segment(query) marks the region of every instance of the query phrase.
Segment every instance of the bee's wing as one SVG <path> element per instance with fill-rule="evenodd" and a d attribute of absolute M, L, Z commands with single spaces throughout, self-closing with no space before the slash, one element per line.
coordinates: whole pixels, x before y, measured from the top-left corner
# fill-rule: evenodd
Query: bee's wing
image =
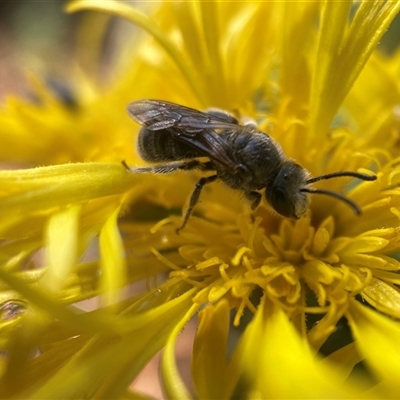
<path fill-rule="evenodd" d="M 171 128 L 179 128 L 185 131 L 187 135 L 195 136 L 195 134 L 203 129 L 230 129 L 238 127 L 237 123 L 233 123 L 234 118 L 227 115 L 224 119 L 224 115 L 222 112 L 217 115 L 214 113 L 209 114 L 190 108 L 165 101 L 153 100 L 141 100 L 130 103 L 127 108 L 128 113 L 135 121 L 153 131 Z"/>
<path fill-rule="evenodd" d="M 166 130 L 178 140 L 191 145 L 205 155 L 224 165 L 229 168 L 235 168 L 235 164 L 230 155 L 230 149 L 226 141 L 215 132 L 215 129 L 220 130 L 237 130 L 241 128 L 238 124 L 230 122 L 234 118 L 227 115 L 225 119 L 223 112 L 217 115 L 204 113 L 187 107 L 163 101 L 153 100 L 141 100 L 129 104 L 127 108 L 128 113 L 134 120 L 148 129 L 153 131 L 162 130 Z"/>

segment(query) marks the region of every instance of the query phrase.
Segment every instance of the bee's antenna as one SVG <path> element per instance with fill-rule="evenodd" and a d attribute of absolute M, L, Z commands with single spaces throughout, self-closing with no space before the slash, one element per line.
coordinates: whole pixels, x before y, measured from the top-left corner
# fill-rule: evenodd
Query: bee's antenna
<path fill-rule="evenodd" d="M 307 184 L 313 183 L 321 180 L 325 180 L 333 178 L 346 176 L 349 177 L 354 177 L 363 180 L 368 181 L 372 181 L 377 179 L 378 178 L 374 175 L 370 175 L 356 172 L 352 171 L 340 171 L 332 173 L 331 173 L 311 178 L 306 181 Z"/>
<path fill-rule="evenodd" d="M 308 179 L 305 183 L 310 184 L 321 180 L 325 180 L 338 177 L 354 177 L 366 181 L 373 181 L 377 179 L 376 175 L 371 175 L 350 171 L 340 171 L 336 172 L 323 175 Z M 361 208 L 353 201 L 347 197 L 339 193 L 332 191 L 324 189 L 307 188 L 303 188 L 299 191 L 315 194 L 324 194 L 335 198 L 342 201 L 350 206 L 358 216 L 362 213 Z"/>
<path fill-rule="evenodd" d="M 324 194 L 333 197 L 346 203 L 347 204 L 354 210 L 355 214 L 360 215 L 362 212 L 360 207 L 353 201 L 347 197 L 339 193 L 332 191 L 324 189 L 306 188 L 300 189 L 301 192 L 305 192 L 313 194 Z"/>

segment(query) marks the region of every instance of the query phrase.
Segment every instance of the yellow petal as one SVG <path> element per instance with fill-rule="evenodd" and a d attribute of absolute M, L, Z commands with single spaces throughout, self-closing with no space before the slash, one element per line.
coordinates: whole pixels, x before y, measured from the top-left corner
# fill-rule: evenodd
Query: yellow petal
<path fill-rule="evenodd" d="M 174 329 L 169 337 L 162 356 L 161 365 L 161 377 L 164 385 L 164 389 L 168 398 L 175 399 L 180 399 L 184 400 L 192 398 L 181 377 L 176 364 L 174 351 L 177 337 L 186 324 L 198 310 L 198 305 L 192 305 L 192 306 L 181 320 L 176 324 Z"/>
<path fill-rule="evenodd" d="M 217 399 L 230 398 L 234 387 L 236 383 L 231 376 L 227 376 L 227 357 L 228 345 L 229 323 L 229 307 L 227 301 L 221 301 L 214 305 L 209 305 L 199 313 L 199 327 L 195 338 L 193 351 L 192 366 L 193 377 L 197 395 L 203 399 Z"/>
<path fill-rule="evenodd" d="M 386 283 L 380 279 L 372 278 L 371 282 L 363 289 L 361 293 L 365 300 L 375 308 L 385 313 L 385 314 L 393 316 L 395 318 L 400 318 L 400 290 L 396 286 Z"/>
<path fill-rule="evenodd" d="M 320 361 L 323 363 L 328 363 L 331 367 L 336 369 L 337 373 L 342 375 L 345 380 L 352 372 L 355 365 L 362 361 L 362 355 L 358 352 L 356 347 L 354 343 L 350 343 L 329 355 Z"/>
<path fill-rule="evenodd" d="M 120 233 L 117 226 L 117 220 L 120 210 L 118 207 L 111 216 L 107 220 L 100 233 L 99 241 L 102 273 L 101 274 L 101 284 L 100 282 L 102 297 L 106 305 L 110 305 L 115 303 L 122 297 L 121 289 L 127 281 L 125 253 Z"/>
<path fill-rule="evenodd" d="M 328 363 L 321 363 L 295 329 L 283 311 L 269 304 L 258 309 L 256 316 L 247 329 L 243 341 L 243 355 L 248 373 L 247 378 L 253 380 L 253 389 L 260 394 L 261 398 L 314 398 L 342 398 L 357 393 L 354 389 L 343 385 L 342 379 Z"/>
<path fill-rule="evenodd" d="M 353 2 L 349 1 L 336 2 L 326 1 L 322 15 L 319 44 L 315 64 L 310 106 L 311 114 L 311 133 L 313 138 L 324 137 L 321 133 L 325 132 L 342 102 L 376 46 L 400 8 L 400 2 L 384 2 L 377 0 L 372 1 L 366 0 L 360 3 L 354 16 L 348 26 L 347 22 Z"/>
<path fill-rule="evenodd" d="M 188 83 L 192 88 L 199 98 L 202 98 L 198 83 L 199 81 L 193 73 L 193 69 L 188 64 L 183 56 L 174 44 L 168 38 L 161 29 L 158 28 L 156 23 L 150 19 L 147 15 L 134 8 L 122 2 L 112 0 L 108 1 L 78 0 L 80 1 L 70 1 L 66 7 L 66 12 L 74 12 L 84 10 L 95 10 L 104 12 L 124 18 L 138 25 L 152 35 L 179 67 L 183 74 L 186 78 Z"/>
<path fill-rule="evenodd" d="M 73 356 L 57 371 L 50 371 L 50 377 L 43 383 L 23 393 L 20 397 L 39 399 L 49 398 L 68 399 L 90 397 L 109 399 L 119 398 L 125 390 L 127 383 L 132 381 L 139 373 L 150 359 L 164 346 L 171 332 L 176 332 L 176 328 L 188 313 L 191 303 L 191 292 L 189 291 L 183 295 L 160 306 L 147 311 L 141 312 L 126 318 L 124 322 L 119 317 L 119 322 L 129 325 L 130 332 L 126 331 L 125 334 L 113 336 L 99 334 L 95 336 Z"/>
<path fill-rule="evenodd" d="M 68 279 L 73 272 L 77 260 L 78 224 L 78 220 L 81 208 L 78 206 L 73 206 L 65 210 L 61 211 L 53 215 L 48 222 L 46 232 L 46 242 L 45 259 L 44 264 L 46 269 L 45 273 L 39 281 L 39 287 L 50 292 L 56 293 L 65 288 Z"/>
<path fill-rule="evenodd" d="M 90 200 L 94 198 L 108 196 L 122 193 L 131 187 L 136 179 L 133 174 L 129 173 L 120 163 L 76 163 L 21 170 L 0 170 L 0 216 L 5 218 L 10 214 L 16 214 L 23 208 L 25 213 L 42 211 L 48 209 L 59 208 L 60 204 L 76 203 Z"/>
<path fill-rule="evenodd" d="M 398 379 L 400 368 L 400 349 L 399 344 L 400 330 L 400 326 L 398 322 L 378 313 L 354 300 L 351 300 L 348 315 L 347 315 L 351 329 L 355 339 L 355 343 L 361 354 L 365 355 L 365 361 L 372 370 L 383 380 L 397 380 L 397 385 L 392 388 L 398 396 L 400 388 L 400 383 Z"/>

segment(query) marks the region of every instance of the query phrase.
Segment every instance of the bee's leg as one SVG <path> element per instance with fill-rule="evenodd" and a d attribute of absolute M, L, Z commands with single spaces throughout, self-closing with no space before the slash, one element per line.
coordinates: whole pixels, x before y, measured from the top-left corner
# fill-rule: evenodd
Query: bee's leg
<path fill-rule="evenodd" d="M 191 195 L 188 206 L 184 213 L 182 225 L 175 231 L 179 234 L 179 233 L 185 226 L 189 218 L 192 213 L 194 207 L 198 202 L 201 191 L 204 187 L 206 185 L 213 182 L 217 179 L 217 175 L 211 175 L 213 176 L 206 177 L 202 177 L 198 182 L 196 185 L 194 190 Z"/>
<path fill-rule="evenodd" d="M 244 193 L 246 198 L 251 202 L 251 207 L 252 211 L 253 211 L 257 208 L 260 203 L 262 196 L 260 193 L 253 191 L 251 192 L 246 192 Z M 250 218 L 252 223 L 254 223 L 255 219 L 254 213 L 251 213 Z"/>
<path fill-rule="evenodd" d="M 251 203 L 251 208 L 253 211 L 257 208 L 260 203 L 262 196 L 260 193 L 253 191 L 249 192 L 245 192 L 245 196 Z"/>
<path fill-rule="evenodd" d="M 181 165 L 182 166 L 177 169 L 184 170 L 189 170 L 198 169 L 202 171 L 206 171 L 215 170 L 215 168 L 212 164 L 211 162 L 201 162 L 198 160 L 194 159 L 194 160 L 183 162 L 182 161 Z M 180 163 L 175 163 L 178 164 Z"/>
<path fill-rule="evenodd" d="M 195 159 L 194 160 L 186 161 L 173 162 L 146 167 L 134 167 L 132 168 L 127 165 L 125 161 L 122 161 L 122 165 L 130 172 L 135 173 L 153 173 L 166 174 L 174 172 L 180 170 L 191 170 L 198 169 L 202 171 L 213 170 L 214 168 L 211 162 L 201 162 Z"/>

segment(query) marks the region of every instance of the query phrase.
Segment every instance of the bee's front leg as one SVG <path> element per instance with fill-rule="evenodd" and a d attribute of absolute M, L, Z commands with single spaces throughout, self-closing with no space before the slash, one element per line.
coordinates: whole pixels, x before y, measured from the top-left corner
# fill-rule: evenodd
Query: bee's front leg
<path fill-rule="evenodd" d="M 245 192 L 244 194 L 246 198 L 250 201 L 251 205 L 251 209 L 254 211 L 259 205 L 261 201 L 262 196 L 260 193 L 253 191 L 249 192 Z"/>

